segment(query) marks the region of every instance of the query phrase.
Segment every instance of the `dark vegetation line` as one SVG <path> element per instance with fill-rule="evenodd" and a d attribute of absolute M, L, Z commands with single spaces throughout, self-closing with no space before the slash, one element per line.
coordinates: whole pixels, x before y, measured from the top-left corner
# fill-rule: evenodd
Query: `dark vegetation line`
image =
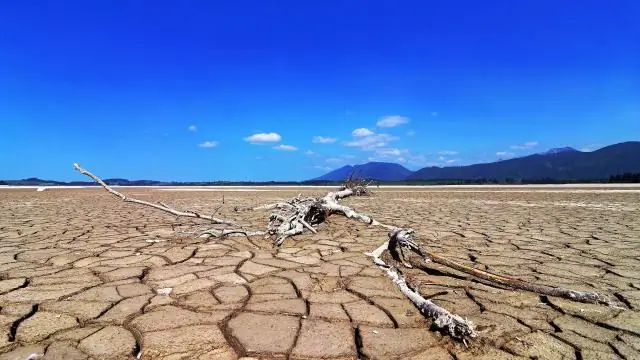
<path fill-rule="evenodd" d="M 622 174 L 611 175 L 606 179 L 573 179 L 569 180 L 548 178 L 534 179 L 519 179 L 515 178 L 493 179 L 488 178 L 468 179 L 409 180 L 401 181 L 375 181 L 373 185 L 480 185 L 527 184 L 571 184 L 598 183 L 602 184 L 611 183 L 640 183 L 640 172 L 636 173 L 627 172 Z M 167 182 L 148 180 L 106 179 L 105 181 L 108 185 L 127 186 L 261 186 L 288 185 L 292 186 L 299 185 L 332 186 L 338 186 L 344 181 L 315 181 L 285 182 L 273 181 L 261 182 L 239 181 L 185 182 Z M 0 185 L 31 186 L 99 186 L 93 182 L 78 181 L 65 182 L 29 178 L 20 180 L 0 180 Z"/>

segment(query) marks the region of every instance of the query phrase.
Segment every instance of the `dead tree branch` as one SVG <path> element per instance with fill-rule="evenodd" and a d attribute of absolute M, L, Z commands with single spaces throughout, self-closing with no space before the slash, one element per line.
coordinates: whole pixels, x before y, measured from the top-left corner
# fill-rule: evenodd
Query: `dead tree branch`
<path fill-rule="evenodd" d="M 395 228 L 381 223 L 367 215 L 362 214 L 349 207 L 340 204 L 339 200 L 352 196 L 369 196 L 372 192 L 366 187 L 370 184 L 362 180 L 356 180 L 350 176 L 339 191 L 331 192 L 321 198 L 310 197 L 302 198 L 301 194 L 284 202 L 264 205 L 254 208 L 254 210 L 276 210 L 270 215 L 267 229 L 267 233 L 276 236 L 274 243 L 279 247 L 286 238 L 303 233 L 305 229 L 317 234 L 317 230 L 313 226 L 324 222 L 330 214 L 340 214 L 350 219 L 354 219 L 370 225 L 379 226 L 388 229 Z"/>
<path fill-rule="evenodd" d="M 387 241 L 378 248 L 370 253 L 364 253 L 372 258 L 374 263 L 384 272 L 401 291 L 420 311 L 424 316 L 433 320 L 433 325 L 440 330 L 446 331 L 452 338 L 463 341 L 466 344 L 470 340 L 476 337 L 477 335 L 472 322 L 457 315 L 453 314 L 429 300 L 424 298 L 418 291 L 411 288 L 407 283 L 404 277 L 400 274 L 398 270 L 384 262 L 380 257 L 389 247 L 390 241 Z"/>
<path fill-rule="evenodd" d="M 475 268 L 449 260 L 435 253 L 429 252 L 425 250 L 412 239 L 413 229 L 396 228 L 389 233 L 389 240 L 388 249 L 404 266 L 411 267 L 405 258 L 403 249 L 407 249 L 421 257 L 425 261 L 430 261 L 465 273 L 490 282 L 516 289 L 533 292 L 542 295 L 546 295 L 560 297 L 580 302 L 610 304 L 609 300 L 606 296 L 594 292 L 580 291 L 573 290 L 560 287 L 555 287 L 544 285 L 533 284 L 514 278 L 496 274 Z"/>
<path fill-rule="evenodd" d="M 168 206 L 162 202 L 154 203 L 129 197 L 117 191 L 107 184 L 99 177 L 84 169 L 78 164 L 74 162 L 74 169 L 78 171 L 82 174 L 88 176 L 104 188 L 108 192 L 118 197 L 124 202 L 130 202 L 154 208 L 179 217 L 187 217 L 208 220 L 214 224 L 227 225 L 233 225 L 232 221 L 221 219 L 210 215 L 206 215 L 190 210 L 180 211 Z M 246 236 L 263 235 L 265 232 L 257 231 L 249 231 L 233 229 L 226 229 L 222 230 L 218 229 L 209 229 L 201 233 L 200 237 L 216 237 L 240 235 Z"/>

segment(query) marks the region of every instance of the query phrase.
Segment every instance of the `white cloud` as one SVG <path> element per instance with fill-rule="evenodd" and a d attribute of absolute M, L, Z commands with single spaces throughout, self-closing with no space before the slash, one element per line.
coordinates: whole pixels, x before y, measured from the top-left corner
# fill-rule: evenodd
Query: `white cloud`
<path fill-rule="evenodd" d="M 332 168 L 328 166 L 325 166 L 317 165 L 313 167 L 316 169 L 328 171 L 332 170 Z"/>
<path fill-rule="evenodd" d="M 451 160 L 446 160 L 445 163 L 447 164 L 451 164 L 457 162 L 457 159 L 449 159 Z"/>
<path fill-rule="evenodd" d="M 459 153 L 456 151 L 450 151 L 446 150 L 444 151 L 439 151 L 438 154 L 441 155 L 445 155 L 449 156 L 453 155 L 457 155 Z"/>
<path fill-rule="evenodd" d="M 379 134 L 371 133 L 371 135 L 359 137 L 352 141 L 346 143 L 346 146 L 353 147 L 357 147 L 363 150 L 372 150 L 378 148 L 382 148 L 387 146 L 389 142 L 393 141 L 399 138 L 388 134 Z"/>
<path fill-rule="evenodd" d="M 307 155 L 314 155 L 315 153 L 313 151 L 309 150 L 304 153 Z"/>
<path fill-rule="evenodd" d="M 334 138 L 319 136 L 314 136 L 312 140 L 313 143 L 326 144 L 328 144 L 336 142 L 337 140 L 338 139 Z"/>
<path fill-rule="evenodd" d="M 190 125 L 188 128 L 188 130 L 193 132 L 197 131 L 197 127 L 194 125 Z"/>
<path fill-rule="evenodd" d="M 413 136 L 417 133 L 414 131 L 409 131 L 405 134 L 408 136 Z"/>
<path fill-rule="evenodd" d="M 511 152 L 501 151 L 500 152 L 496 152 L 495 155 L 498 157 L 511 157 L 515 155 L 515 154 Z"/>
<path fill-rule="evenodd" d="M 281 140 L 282 139 L 280 135 L 276 133 L 270 132 L 272 133 L 258 133 L 245 138 L 244 139 L 245 141 L 256 144 L 258 143 L 277 142 Z"/>
<path fill-rule="evenodd" d="M 355 137 L 361 137 L 370 136 L 374 134 L 374 132 L 366 128 L 359 128 L 352 131 L 352 135 Z"/>
<path fill-rule="evenodd" d="M 218 141 L 206 141 L 204 142 L 199 144 L 198 146 L 202 148 L 212 148 L 216 147 L 219 143 Z"/>
<path fill-rule="evenodd" d="M 531 141 L 523 144 L 515 145 L 513 145 L 509 148 L 514 149 L 530 149 L 536 147 L 538 144 L 539 143 L 535 141 Z"/>
<path fill-rule="evenodd" d="M 382 148 L 380 149 L 376 149 L 376 154 L 383 157 L 388 156 L 386 157 L 401 156 L 409 153 L 409 151 L 405 149 L 389 148 Z"/>
<path fill-rule="evenodd" d="M 277 150 L 288 151 L 297 151 L 298 149 L 297 147 L 290 145 L 281 144 L 273 147 L 273 148 Z"/>
<path fill-rule="evenodd" d="M 325 159 L 325 162 L 330 163 L 334 163 L 343 162 L 344 160 L 345 159 L 337 158 L 333 157 L 335 158 L 329 158 Z"/>
<path fill-rule="evenodd" d="M 382 118 L 377 122 L 377 126 L 380 127 L 395 127 L 399 125 L 405 124 L 409 122 L 409 120 L 407 117 L 396 115 L 392 116 L 386 116 Z"/>

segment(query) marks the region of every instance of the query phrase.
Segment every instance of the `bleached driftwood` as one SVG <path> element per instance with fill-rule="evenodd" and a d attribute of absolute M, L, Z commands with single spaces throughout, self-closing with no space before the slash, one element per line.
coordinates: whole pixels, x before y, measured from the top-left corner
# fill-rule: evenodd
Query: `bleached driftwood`
<path fill-rule="evenodd" d="M 99 177 L 84 169 L 76 163 L 74 163 L 74 169 L 78 171 L 82 174 L 88 176 L 100 185 L 108 192 L 122 199 L 122 201 L 134 203 L 154 208 L 179 217 L 187 217 L 207 220 L 214 224 L 225 225 L 233 225 L 232 221 L 222 219 L 209 215 L 201 214 L 192 210 L 180 211 L 175 209 L 161 202 L 155 203 L 137 199 L 125 195 L 117 191 L 107 184 Z M 211 228 L 200 233 L 200 237 L 218 237 L 239 235 L 246 236 L 263 235 L 265 232 L 257 231 L 249 231 L 242 229 L 219 229 Z"/>
<path fill-rule="evenodd" d="M 425 261 L 430 261 L 468 274 L 484 280 L 511 288 L 533 292 L 542 295 L 561 297 L 580 302 L 610 304 L 610 300 L 605 296 L 596 292 L 579 291 L 558 287 L 554 287 L 546 285 L 533 284 L 514 278 L 496 274 L 452 261 L 438 254 L 426 251 L 412 239 L 413 229 L 396 228 L 389 233 L 388 250 L 405 266 L 412 267 L 406 260 L 403 249 L 407 249 L 421 257 Z"/>
<path fill-rule="evenodd" d="M 433 325 L 440 330 L 446 331 L 452 338 L 460 340 L 467 344 L 468 341 L 476 337 L 477 335 L 472 322 L 457 315 L 453 314 L 429 300 L 424 298 L 418 291 L 411 288 L 407 283 L 404 277 L 392 266 L 385 263 L 380 257 L 389 247 L 390 241 L 387 241 L 374 251 L 365 254 L 372 257 L 373 261 L 398 287 L 401 291 L 420 311 L 424 316 L 433 320 Z M 391 239 L 391 234 L 396 230 L 392 230 L 389 236 Z"/>
<path fill-rule="evenodd" d="M 279 247 L 286 238 L 303 233 L 305 229 L 317 234 L 317 230 L 312 226 L 322 223 L 330 214 L 340 214 L 348 218 L 357 220 L 370 225 L 379 226 L 390 230 L 394 227 L 379 222 L 370 216 L 360 213 L 349 207 L 340 204 L 339 200 L 352 196 L 364 196 L 371 195 L 366 182 L 349 178 L 339 191 L 331 192 L 320 198 L 311 197 L 303 198 L 299 195 L 287 201 L 273 204 L 264 205 L 254 208 L 254 210 L 277 210 L 269 218 L 267 233 L 276 236 L 274 243 Z"/>

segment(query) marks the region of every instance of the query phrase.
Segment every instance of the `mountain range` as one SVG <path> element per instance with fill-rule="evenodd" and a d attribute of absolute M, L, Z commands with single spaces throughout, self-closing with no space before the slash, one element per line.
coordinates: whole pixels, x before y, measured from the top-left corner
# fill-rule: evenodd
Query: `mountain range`
<path fill-rule="evenodd" d="M 359 165 L 347 165 L 312 180 L 314 181 L 342 181 L 351 174 L 364 178 L 381 181 L 419 181 L 495 179 L 501 181 L 512 179 L 531 181 L 547 179 L 557 181 L 566 181 L 579 180 L 590 181 L 607 179 L 611 176 L 626 173 L 640 173 L 640 141 L 630 141 L 604 147 L 592 152 L 583 152 L 570 147 L 556 148 L 547 151 L 526 156 L 493 162 L 461 166 L 437 167 L 438 166 L 425 167 L 416 171 L 412 171 L 399 164 L 380 162 L 371 162 Z"/>
<path fill-rule="evenodd" d="M 216 186 L 235 185 L 239 186 L 274 185 L 322 185 L 342 182 L 351 175 L 358 177 L 389 183 L 489 183 L 533 182 L 538 183 L 571 182 L 633 182 L 640 174 L 640 141 L 630 141 L 607 146 L 592 152 L 579 151 L 571 147 L 554 148 L 547 151 L 511 159 L 464 166 L 439 167 L 435 166 L 425 167 L 414 172 L 399 164 L 384 162 L 373 162 L 357 165 L 347 165 L 314 179 L 303 181 L 267 181 L 263 182 L 237 181 L 171 182 L 151 180 L 103 179 L 107 184 L 125 186 Z M 17 180 L 0 180 L 0 185 L 39 186 L 96 186 L 93 181 L 78 181 L 66 182 L 36 178 Z"/>

